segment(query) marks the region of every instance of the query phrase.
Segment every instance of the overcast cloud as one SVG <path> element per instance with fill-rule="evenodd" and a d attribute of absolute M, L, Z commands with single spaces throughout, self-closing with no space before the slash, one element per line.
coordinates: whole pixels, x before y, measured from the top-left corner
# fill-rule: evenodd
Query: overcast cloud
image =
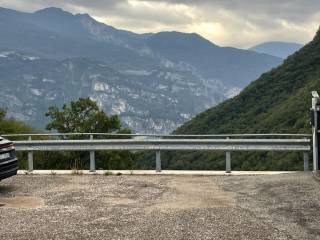
<path fill-rule="evenodd" d="M 258 43 L 274 40 L 298 42 L 305 43 L 311 40 L 319 27 L 320 23 L 320 0 L 0 0 L 0 6 L 28 12 L 32 12 L 47 7 L 53 6 L 62 8 L 73 13 L 88 13 L 97 20 L 116 27 L 141 33 L 173 30 L 187 32 L 197 32 L 215 43 L 224 46 L 248 47 Z"/>

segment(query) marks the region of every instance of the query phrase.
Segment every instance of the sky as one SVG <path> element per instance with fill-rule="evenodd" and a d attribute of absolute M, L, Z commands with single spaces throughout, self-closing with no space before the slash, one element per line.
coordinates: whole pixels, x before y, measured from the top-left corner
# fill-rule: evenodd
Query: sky
<path fill-rule="evenodd" d="M 47 7 L 58 7 L 73 13 L 87 13 L 97 20 L 121 29 L 125 29 L 139 33 L 151 32 L 168 31 L 195 32 L 200 34 L 214 43 L 223 46 L 232 46 L 242 48 L 246 48 L 262 42 L 271 41 L 285 41 L 302 43 L 306 43 L 312 39 L 319 27 L 320 23 L 320 0 L 0 0 L 0 6 L 26 12 L 32 12 Z"/>

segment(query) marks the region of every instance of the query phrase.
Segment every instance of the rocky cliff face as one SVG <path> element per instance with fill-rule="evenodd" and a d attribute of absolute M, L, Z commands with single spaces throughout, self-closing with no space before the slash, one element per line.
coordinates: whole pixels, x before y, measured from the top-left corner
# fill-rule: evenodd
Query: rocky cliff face
<path fill-rule="evenodd" d="M 225 99 L 228 92 L 220 81 L 204 79 L 192 71 L 182 70 L 175 66 L 164 66 L 151 70 L 138 70 L 130 69 L 118 71 L 107 66 L 102 62 L 86 59 L 49 60 L 32 55 L 14 51 L 0 51 L 0 70 L 1 74 L 0 81 L 1 85 L 0 94 L 0 106 L 6 106 L 10 116 L 43 127 L 46 121 L 44 114 L 49 106 L 62 104 L 81 97 L 89 96 L 98 102 L 99 106 L 107 112 L 120 115 L 124 124 L 138 132 L 169 132 L 199 112 Z"/>

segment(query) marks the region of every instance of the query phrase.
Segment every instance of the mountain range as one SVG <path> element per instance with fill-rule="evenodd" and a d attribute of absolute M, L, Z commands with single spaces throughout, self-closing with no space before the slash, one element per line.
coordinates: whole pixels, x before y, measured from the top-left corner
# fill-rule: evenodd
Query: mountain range
<path fill-rule="evenodd" d="M 166 32 L 139 34 L 115 28 L 99 22 L 86 14 L 72 14 L 57 8 L 47 8 L 31 13 L 20 12 L 0 7 L 0 83 L 1 107 L 8 107 L 8 115 L 42 129 L 47 121 L 43 115 L 49 106 L 55 105 L 59 106 L 77 98 L 90 96 L 107 112 L 120 115 L 123 124 L 137 132 L 151 132 L 158 133 L 169 132 L 202 111 L 234 95 L 263 73 L 282 63 L 282 58 L 247 50 L 217 46 L 196 33 Z"/>

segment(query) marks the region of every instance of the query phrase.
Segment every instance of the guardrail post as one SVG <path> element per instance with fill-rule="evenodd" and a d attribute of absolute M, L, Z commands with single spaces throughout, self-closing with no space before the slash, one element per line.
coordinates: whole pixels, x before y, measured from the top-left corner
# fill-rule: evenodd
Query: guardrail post
<path fill-rule="evenodd" d="M 304 171 L 308 171 L 309 169 L 309 153 L 308 152 L 304 152 L 303 154 L 304 164 Z"/>
<path fill-rule="evenodd" d="M 96 171 L 95 162 L 95 151 L 90 151 L 90 172 L 94 172 Z M 90 135 L 90 140 L 93 140 L 93 135 Z"/>
<path fill-rule="evenodd" d="M 160 150 L 157 150 L 156 153 L 156 172 L 161 172 L 161 155 Z"/>
<path fill-rule="evenodd" d="M 232 152 L 228 151 L 226 153 L 226 173 L 231 173 L 231 153 Z M 229 139 L 229 137 L 226 138 Z"/>
<path fill-rule="evenodd" d="M 229 152 L 226 152 L 226 173 L 231 173 L 231 152 L 227 151 Z"/>
<path fill-rule="evenodd" d="M 28 153 L 28 171 L 31 172 L 33 171 L 33 153 L 34 152 L 30 151 Z M 30 135 L 28 139 L 30 142 L 32 139 L 32 138 Z"/>

